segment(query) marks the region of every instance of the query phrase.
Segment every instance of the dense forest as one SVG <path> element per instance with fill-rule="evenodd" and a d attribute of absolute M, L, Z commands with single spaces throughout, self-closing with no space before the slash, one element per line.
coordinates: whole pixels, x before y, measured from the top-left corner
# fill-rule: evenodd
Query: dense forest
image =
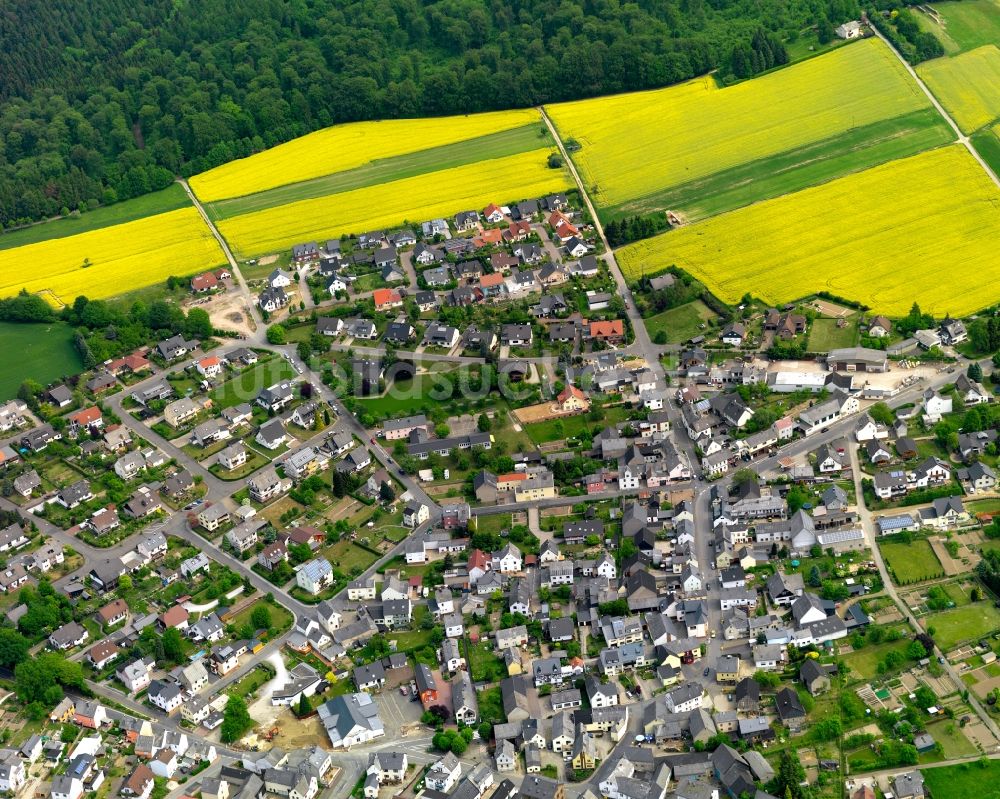
<path fill-rule="evenodd" d="M 723 78 L 746 76 L 787 61 L 784 45 L 817 24 L 826 39 L 832 26 L 859 14 L 856 0 L 552 0 L 130 0 L 8 0 L 0 11 L 0 224 L 5 228 L 64 212 L 136 196 L 167 185 L 175 174 L 191 174 L 334 123 L 375 118 L 449 114 L 514 107 L 668 85 L 718 68 Z"/>

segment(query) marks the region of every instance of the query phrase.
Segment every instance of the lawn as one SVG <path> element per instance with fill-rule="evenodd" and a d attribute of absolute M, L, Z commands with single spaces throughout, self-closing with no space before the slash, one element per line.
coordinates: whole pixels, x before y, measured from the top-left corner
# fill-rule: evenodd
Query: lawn
<path fill-rule="evenodd" d="M 484 639 L 474 644 L 469 642 L 466 649 L 470 674 L 473 680 L 477 682 L 481 681 L 494 682 L 507 676 L 507 671 L 504 662 L 497 654 L 490 641 Z"/>
<path fill-rule="evenodd" d="M 955 605 L 957 607 L 963 606 L 969 604 L 971 600 L 969 592 L 957 583 L 949 583 L 943 586 L 944 591 Z"/>
<path fill-rule="evenodd" d="M 386 638 L 396 641 L 398 652 L 409 652 L 420 649 L 430 644 L 431 630 L 422 629 L 421 623 L 428 613 L 427 605 L 418 605 L 413 608 L 411 630 L 387 633 Z"/>
<path fill-rule="evenodd" d="M 56 219 L 24 228 L 5 232 L 0 237 L 0 250 L 52 239 L 62 238 L 189 206 L 187 195 L 179 184 L 173 184 L 166 189 L 141 196 L 137 198 L 101 207 L 79 215 Z"/>
<path fill-rule="evenodd" d="M 931 614 L 921 620 L 925 627 L 933 626 L 935 630 L 934 640 L 943 651 L 948 651 L 961 642 L 977 640 L 1000 629 L 1000 612 L 990 601 L 982 601 Z"/>
<path fill-rule="evenodd" d="M 262 667 L 258 667 L 253 669 L 230 686 L 227 691 L 228 695 L 244 698 L 252 694 L 259 688 L 267 682 L 271 677 L 270 673 Z"/>
<path fill-rule="evenodd" d="M 437 384 L 437 376 L 448 372 L 420 373 L 411 380 L 394 381 L 388 388 L 385 395 L 356 399 L 358 415 L 370 414 L 376 422 L 386 418 L 393 418 L 425 412 L 429 413 L 437 404 L 432 394 Z"/>
<path fill-rule="evenodd" d="M 975 500 L 964 503 L 966 508 L 973 515 L 981 513 L 995 513 L 1000 512 L 1000 498 L 994 498 L 992 499 Z"/>
<path fill-rule="evenodd" d="M 477 532 L 490 533 L 498 533 L 504 529 L 509 529 L 512 525 L 512 517 L 510 513 L 498 513 L 500 514 L 480 515 L 475 516 Z"/>
<path fill-rule="evenodd" d="M 878 541 L 883 556 L 897 583 L 903 585 L 929 579 L 943 574 L 943 567 L 926 539 L 916 539 L 908 543 L 884 540 Z"/>
<path fill-rule="evenodd" d="M 851 347 L 857 345 L 858 327 L 858 319 L 855 314 L 847 318 L 847 324 L 842 327 L 837 327 L 837 319 L 821 317 L 814 320 L 810 329 L 807 345 L 807 350 L 811 352 L 828 352 L 833 349 Z"/>
<path fill-rule="evenodd" d="M 704 325 L 718 316 L 711 309 L 700 300 L 690 302 L 662 312 L 643 320 L 651 337 L 655 337 L 658 332 L 665 331 L 667 343 L 679 344 L 704 333 Z"/>
<path fill-rule="evenodd" d="M 349 573 L 355 568 L 364 571 L 377 560 L 378 556 L 348 540 L 344 539 L 323 550 L 323 556 L 330 560 L 331 564 L 345 573 Z"/>
<path fill-rule="evenodd" d="M 60 378 L 80 372 L 83 365 L 79 354 L 73 344 L 73 329 L 63 323 L 45 324 L 21 324 L 0 322 L 0 338 L 8 355 L 0 366 L 0 399 L 5 400 L 15 396 L 19 387 L 24 380 L 30 378 L 44 385 Z"/>
<path fill-rule="evenodd" d="M 936 799 L 966 799 L 970 797 L 978 797 L 982 799 L 995 799 L 1000 793 L 997 789 L 986 787 L 997 785 L 1000 780 L 1000 761 L 982 759 L 976 762 L 924 769 L 922 773 L 925 784 L 925 790 Z"/>
<path fill-rule="evenodd" d="M 859 678 L 867 680 L 876 676 L 878 663 L 883 660 L 890 651 L 896 651 L 903 653 L 909 644 L 909 639 L 903 638 L 897 641 L 867 645 L 862 648 L 844 656 L 843 660 Z"/>
<path fill-rule="evenodd" d="M 529 436 L 522 430 L 515 430 L 507 415 L 506 408 L 498 408 L 494 421 L 494 427 L 491 431 L 497 444 L 505 444 L 507 452 L 517 452 L 532 448 L 533 446 Z"/>
<path fill-rule="evenodd" d="M 206 208 L 214 221 L 220 220 L 301 200 L 311 199 L 420 175 L 430 172 L 476 163 L 486 159 L 498 158 L 532 150 L 552 143 L 551 137 L 540 124 L 531 124 L 452 143 L 374 161 L 359 167 L 275 188 L 249 195 L 211 203 Z"/>
<path fill-rule="evenodd" d="M 589 432 L 596 428 L 601 429 L 625 420 L 628 414 L 628 410 L 620 406 L 604 408 L 602 420 L 598 421 L 591 420 L 588 414 L 584 414 L 555 419 L 524 425 L 524 430 L 531 439 L 537 444 L 565 439 Z"/>
<path fill-rule="evenodd" d="M 271 616 L 271 629 L 275 631 L 275 636 L 279 636 L 291 628 L 294 618 L 290 611 L 280 605 L 269 602 L 262 598 L 252 603 L 228 620 L 227 624 L 233 625 L 238 628 L 250 622 L 253 611 L 258 607 L 266 607 Z"/>
<path fill-rule="evenodd" d="M 211 391 L 209 395 L 219 410 L 243 403 L 252 403 L 261 390 L 281 381 L 291 379 L 295 374 L 294 370 L 284 358 L 273 357 L 249 369 L 242 372 Z"/>
<path fill-rule="evenodd" d="M 232 481 L 243 479 L 268 463 L 268 459 L 254 449 L 247 448 L 247 460 L 243 465 L 232 470 L 228 470 L 224 468 L 217 462 L 212 463 L 208 468 L 214 474 L 223 480 Z"/>
<path fill-rule="evenodd" d="M 978 749 L 961 731 L 957 722 L 953 720 L 941 720 L 927 725 L 927 730 L 941 746 L 943 759 L 954 759 L 978 754 Z"/>
<path fill-rule="evenodd" d="M 367 524 L 375 514 L 375 509 L 365 509 L 372 511 L 366 516 L 362 516 L 358 522 L 351 524 L 357 530 L 359 543 L 373 546 L 386 539 L 397 543 L 407 537 L 412 531 L 402 525 L 403 508 L 400 502 L 398 509 L 392 513 L 381 512 L 378 518 L 372 521 L 372 527 L 368 529 Z"/>

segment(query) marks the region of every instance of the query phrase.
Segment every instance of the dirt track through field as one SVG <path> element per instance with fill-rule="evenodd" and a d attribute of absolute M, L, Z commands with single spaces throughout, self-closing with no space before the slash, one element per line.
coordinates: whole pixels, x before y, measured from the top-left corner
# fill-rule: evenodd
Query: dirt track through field
<path fill-rule="evenodd" d="M 941 563 L 946 576 L 954 576 L 967 571 L 967 567 L 959 560 L 951 557 L 945 545 L 945 541 L 937 537 L 931 537 L 929 541 L 933 551 Z"/>

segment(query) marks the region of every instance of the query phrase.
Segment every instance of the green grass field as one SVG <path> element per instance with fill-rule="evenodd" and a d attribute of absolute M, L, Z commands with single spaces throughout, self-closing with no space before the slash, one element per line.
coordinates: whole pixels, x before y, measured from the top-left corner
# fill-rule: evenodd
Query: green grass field
<path fill-rule="evenodd" d="M 0 366 L 0 401 L 13 398 L 22 382 L 29 377 L 44 385 L 59 378 L 77 373 L 82 369 L 82 362 L 73 342 L 73 330 L 67 325 L 61 323 L 47 324 L 20 324 L 0 322 L 0 339 L 7 354 Z"/>
<path fill-rule="evenodd" d="M 273 604 L 262 598 L 249 605 L 226 622 L 238 628 L 250 622 L 253 611 L 258 607 L 266 607 L 271 617 L 271 628 L 279 635 L 290 629 L 294 620 L 290 611 L 279 605 Z"/>
<path fill-rule="evenodd" d="M 984 159 L 994 172 L 1000 174 L 1000 134 L 1000 130 L 995 126 L 988 129 L 981 130 L 971 136 L 971 142 L 980 155 Z"/>
<path fill-rule="evenodd" d="M 430 643 L 431 630 L 425 630 L 421 628 L 421 623 L 428 613 L 427 605 L 417 605 L 413 609 L 411 630 L 388 633 L 386 637 L 396 642 L 398 652 L 408 652 L 423 648 Z"/>
<path fill-rule="evenodd" d="M 529 125 L 400 156 L 378 160 L 361 167 L 241 197 L 211 203 L 205 207 L 213 220 L 221 220 L 306 199 L 311 199 L 420 175 L 430 172 L 476 163 L 483 160 L 503 157 L 533 150 L 553 143 L 549 133 L 542 134 L 543 125 Z"/>
<path fill-rule="evenodd" d="M 930 6 L 942 17 L 944 23 L 943 27 L 928 15 L 914 11 L 921 28 L 934 34 L 942 43 L 948 53 L 952 54 L 973 49 L 991 43 L 1000 45 L 1000 4 L 994 0 L 960 0 L 953 2 L 935 3 Z"/>
<path fill-rule="evenodd" d="M 942 759 L 953 759 L 975 755 L 979 752 L 976 747 L 962 732 L 958 724 L 950 720 L 942 720 L 927 725 L 927 730 L 942 747 L 942 755 L 931 753 L 921 756 L 921 763 L 925 757 L 929 763 Z M 935 797 L 939 796 L 935 792 Z"/>
<path fill-rule="evenodd" d="M 966 508 L 971 514 L 986 513 L 995 513 L 1000 511 L 1000 498 L 992 499 L 976 500 L 966 503 Z"/>
<path fill-rule="evenodd" d="M 283 380 L 290 379 L 295 376 L 294 370 L 285 359 L 275 357 L 239 374 L 212 390 L 210 397 L 220 409 L 244 403 L 252 403 L 259 392 L 263 389 Z"/>
<path fill-rule="evenodd" d="M 438 383 L 432 374 L 419 374 L 411 381 L 399 381 L 389 387 L 386 394 L 382 396 L 357 399 L 357 409 L 359 414 L 370 413 L 377 421 L 386 418 L 392 418 L 431 411 L 437 403 L 432 397 L 433 387 Z"/>
<path fill-rule="evenodd" d="M 790 41 L 785 43 L 790 64 L 815 57 L 838 47 L 845 45 L 846 41 L 835 38 L 825 44 L 819 44 L 815 28 L 808 28 L 799 32 L 799 35 L 794 42 Z"/>
<path fill-rule="evenodd" d="M 812 186 L 953 141 L 955 135 L 935 110 L 927 109 L 854 129 L 830 138 L 729 169 L 650 195 L 602 210 L 601 218 L 608 221 L 636 214 L 646 214 L 665 208 L 681 211 L 688 221 L 696 221 L 758 202 Z"/>
<path fill-rule="evenodd" d="M 807 350 L 811 352 L 827 352 L 833 349 L 851 347 L 857 345 L 858 331 L 858 320 L 856 315 L 848 318 L 846 327 L 837 327 L 837 320 L 830 318 L 818 318 L 813 321 L 808 337 Z"/>
<path fill-rule="evenodd" d="M 355 567 L 365 570 L 377 560 L 377 556 L 365 549 L 347 540 L 342 540 L 323 550 L 323 556 L 330 560 L 331 564 L 348 574 Z"/>
<path fill-rule="evenodd" d="M 254 693 L 270 679 L 270 674 L 261 667 L 257 667 L 229 686 L 226 691 L 229 695 L 244 698 Z"/>
<path fill-rule="evenodd" d="M 876 675 L 878 663 L 883 660 L 890 651 L 896 651 L 903 652 L 909 644 L 908 638 L 903 638 L 898 641 L 869 645 L 843 656 L 843 660 L 860 679 L 870 679 Z"/>
<path fill-rule="evenodd" d="M 505 528 L 509 529 L 512 524 L 512 516 L 508 513 L 500 514 L 479 515 L 475 517 L 477 521 L 477 531 L 487 533 L 498 533 Z"/>
<path fill-rule="evenodd" d="M 936 799 L 966 799 L 974 796 L 980 799 L 996 799 L 1000 794 L 997 789 L 987 787 L 996 785 L 1000 779 L 1000 761 L 983 759 L 976 762 L 937 767 L 922 770 L 926 790 Z"/>
<path fill-rule="evenodd" d="M 596 422 L 589 419 L 587 414 L 549 420 L 526 425 L 524 429 L 533 442 L 537 444 L 569 438 L 594 429 L 612 425 L 624 420 L 628 414 L 625 408 L 617 407 L 605 408 L 603 421 Z"/>
<path fill-rule="evenodd" d="M 52 239 L 62 238 L 189 206 L 187 195 L 179 184 L 174 184 L 166 189 L 129 200 L 96 209 L 77 216 L 56 219 L 24 228 L 3 233 L 0 237 L 0 250 Z"/>
<path fill-rule="evenodd" d="M 925 580 L 944 573 L 940 562 L 926 539 L 917 539 L 908 544 L 891 541 L 880 541 L 879 546 L 883 555 L 897 582 L 901 584 L 906 584 Z"/>
<path fill-rule="evenodd" d="M 467 652 L 469 672 L 473 680 L 490 682 L 502 679 L 507 676 L 507 670 L 503 660 L 497 655 L 494 647 L 486 640 L 481 640 L 476 643 L 468 643 Z"/>
<path fill-rule="evenodd" d="M 1000 610 L 995 609 L 990 601 L 982 601 L 932 614 L 922 619 L 923 625 L 935 627 L 935 640 L 943 651 L 948 651 L 959 643 L 978 639 L 1000 629 Z"/>
<path fill-rule="evenodd" d="M 964 606 L 971 603 L 970 593 L 957 583 L 950 583 L 942 587 L 952 602 L 954 602 L 956 607 Z"/>
<path fill-rule="evenodd" d="M 668 343 L 682 343 L 696 336 L 705 334 L 700 325 L 715 318 L 717 314 L 700 300 L 695 300 L 689 303 L 672 308 L 644 320 L 649 333 L 652 338 L 660 331 L 665 331 Z"/>

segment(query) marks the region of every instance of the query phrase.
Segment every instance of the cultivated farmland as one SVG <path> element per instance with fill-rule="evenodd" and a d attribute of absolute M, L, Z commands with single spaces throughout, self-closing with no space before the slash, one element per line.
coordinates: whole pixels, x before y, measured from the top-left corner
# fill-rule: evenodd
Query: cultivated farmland
<path fill-rule="evenodd" d="M 307 199 L 312 199 L 411 177 L 427 173 L 509 156 L 554 145 L 554 141 L 545 127 L 534 124 L 392 157 L 378 160 L 363 166 L 245 196 L 220 201 L 206 205 L 208 212 L 215 221 Z"/>
<path fill-rule="evenodd" d="M 950 58 L 938 58 L 919 65 L 917 69 L 918 73 L 963 131 L 969 133 L 982 127 L 1000 117 L 1000 49 L 991 44 Z"/>
<path fill-rule="evenodd" d="M 546 162 L 551 150 L 545 148 L 504 158 L 490 160 L 309 200 L 305 200 L 221 221 L 218 226 L 231 245 L 245 258 L 286 248 L 299 241 L 333 237 L 345 233 L 361 233 L 367 230 L 453 214 L 466 209 L 481 208 L 490 202 L 508 202 L 568 189 L 572 184 L 566 169 L 549 169 Z"/>
<path fill-rule="evenodd" d="M 971 141 L 975 148 L 996 174 L 1000 174 L 1000 125 L 995 125 L 989 128 L 980 130 L 971 137 Z"/>
<path fill-rule="evenodd" d="M 564 140 L 575 139 L 582 147 L 573 156 L 605 216 L 667 207 L 662 201 L 676 201 L 663 193 L 759 162 L 761 175 L 769 172 L 766 159 L 785 156 L 785 180 L 795 186 L 794 166 L 865 150 L 867 127 L 926 111 L 931 105 L 886 46 L 874 39 L 850 45 L 797 65 L 720 90 L 710 76 L 658 91 L 622 95 L 556 105 L 548 109 Z M 933 114 L 925 113 L 911 123 L 918 132 L 930 127 L 936 133 L 922 147 L 950 140 Z M 816 176 L 820 181 L 858 168 L 847 158 L 832 174 Z M 735 173 L 724 183 L 736 185 L 756 176 Z M 777 196 L 788 189 L 776 184 L 764 196 Z M 726 187 L 711 185 L 703 193 L 722 190 Z M 880 129 L 872 132 L 876 140 L 887 134 Z"/>
<path fill-rule="evenodd" d="M 241 160 L 234 161 L 193 177 L 189 184 L 204 203 L 246 195 L 359 167 L 377 160 L 419 151 L 530 124 L 541 124 L 538 114 L 533 108 L 457 117 L 377 121 L 340 125 L 321 130 Z"/>
<path fill-rule="evenodd" d="M 949 54 L 973 49 L 991 43 L 1000 44 L 1000 3 L 995 0 L 958 0 L 932 4 L 931 7 L 942 20 L 943 26 L 926 14 L 915 12 L 918 22 L 923 29 L 934 33 L 940 40 Z"/>
<path fill-rule="evenodd" d="M 620 263 L 629 277 L 652 274 L 673 264 L 686 270 L 726 302 L 735 304 L 748 290 L 771 304 L 785 303 L 822 290 L 865 303 L 877 311 L 903 316 L 915 300 L 928 312 L 964 315 L 996 302 L 1000 292 L 994 288 L 1000 275 L 995 243 L 1000 235 L 1000 191 L 964 149 L 956 145 L 891 163 L 819 186 L 683 227 L 619 250 Z"/>
<path fill-rule="evenodd" d="M 0 249 L 6 249 L 58 238 L 63 238 L 191 206 L 187 195 L 179 183 L 173 183 L 168 188 L 132 199 L 99 207 L 91 211 L 3 232 L 0 236 Z"/>
<path fill-rule="evenodd" d="M 30 292 L 50 292 L 63 303 L 71 303 L 79 294 L 93 298 L 105 298 L 157 283 L 170 275 L 188 275 L 224 263 L 225 258 L 218 244 L 195 209 L 188 207 L 76 235 L 0 251 L 0 296 L 12 295 L 25 288 Z"/>

